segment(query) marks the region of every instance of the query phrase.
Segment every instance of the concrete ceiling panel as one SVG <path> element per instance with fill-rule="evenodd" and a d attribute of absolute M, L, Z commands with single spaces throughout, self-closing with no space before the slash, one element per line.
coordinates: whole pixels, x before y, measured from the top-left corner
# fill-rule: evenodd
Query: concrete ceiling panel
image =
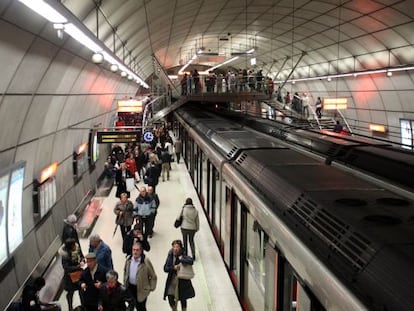
<path fill-rule="evenodd" d="M 391 8 L 388 8 L 381 10 L 374 12 L 373 12 L 371 16 L 376 19 L 387 25 L 387 27 L 392 27 L 407 23 L 412 21 L 412 19 L 403 12 L 399 12 L 398 10 Z"/>
<path fill-rule="evenodd" d="M 0 27 L 2 30 L 0 33 L 0 40 L 1 44 L 0 55 L 0 65 L 2 69 L 2 77 L 0 80 L 0 92 L 4 94 L 19 65 L 24 57 L 26 51 L 29 47 L 34 39 L 32 35 L 17 28 L 3 21 L 0 21 Z"/>
<path fill-rule="evenodd" d="M 30 104 L 28 112 L 24 121 L 24 126 L 22 127 L 21 134 L 19 140 L 19 144 L 35 139 L 40 136 L 45 123 L 49 123 L 46 118 L 51 104 L 52 96 L 35 96 Z"/>
<path fill-rule="evenodd" d="M 376 120 L 375 121 L 375 124 L 378 124 L 389 125 L 386 111 L 382 110 L 380 111 L 376 110 L 372 110 L 374 111 L 371 111 L 371 120 Z M 372 122 L 374 121 L 370 121 Z"/>
<path fill-rule="evenodd" d="M 36 92 L 42 78 L 44 74 L 47 70 L 52 60 L 56 54 L 57 50 L 56 46 L 53 45 L 42 39 L 36 39 L 30 47 L 18 67 L 8 89 L 8 92 L 15 93 L 32 93 Z"/>
<path fill-rule="evenodd" d="M 398 94 L 400 94 L 396 91 L 389 90 L 391 91 L 381 91 L 380 93 L 381 97 L 384 102 L 386 106 L 386 109 L 392 111 L 400 111 L 403 109 L 402 108 Z M 390 115 L 389 113 L 388 119 L 389 119 L 393 116 L 392 112 Z"/>
<path fill-rule="evenodd" d="M 2 126 L 2 131 L 0 131 L 0 135 L 1 149 L 5 149 L 13 147 L 17 145 L 20 134 L 23 126 L 24 126 L 23 122 L 30 105 L 32 97 L 30 96 L 4 96 L 3 100 L 0 107 L 0 123 Z"/>
<path fill-rule="evenodd" d="M 43 167 L 40 168 L 35 164 L 36 160 L 36 153 L 38 142 L 38 140 L 34 140 L 34 141 L 18 146 L 16 150 L 15 158 L 15 162 L 22 161 L 26 162 L 25 172 L 24 185 L 24 188 L 33 183 L 33 180 Z"/>
<path fill-rule="evenodd" d="M 43 78 L 38 89 L 38 93 L 49 94 L 66 94 L 70 92 L 71 88 L 79 73 L 81 69 L 79 59 L 64 50 L 60 50 L 56 57 L 50 65 L 50 66 Z"/>
<path fill-rule="evenodd" d="M 12 164 L 14 163 L 15 149 L 13 149 L 3 150 L 3 146 L 2 149 L 0 153 L 0 167 L 7 167 Z"/>
<path fill-rule="evenodd" d="M 58 120 L 58 130 L 62 130 L 65 129 L 71 125 L 70 122 L 71 117 L 72 119 L 72 112 L 74 111 L 75 107 L 78 108 L 78 107 L 77 103 L 80 102 L 84 103 L 86 95 L 72 95 L 72 96 L 65 98 L 65 102 L 62 110 Z M 81 111 L 77 111 L 78 114 L 79 112 L 79 116 L 81 115 Z"/>

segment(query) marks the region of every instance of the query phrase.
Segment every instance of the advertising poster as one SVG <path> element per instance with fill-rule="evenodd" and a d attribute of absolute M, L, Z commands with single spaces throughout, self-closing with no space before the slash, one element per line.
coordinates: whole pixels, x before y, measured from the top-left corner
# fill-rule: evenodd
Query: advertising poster
<path fill-rule="evenodd" d="M 23 192 L 24 170 L 24 166 L 20 166 L 12 170 L 10 181 L 8 203 L 8 223 L 7 221 L 8 239 L 9 253 L 11 254 L 20 244 L 23 240 L 22 223 L 22 196 Z"/>
<path fill-rule="evenodd" d="M 7 172 L 6 174 L 0 175 L 0 238 L 0 265 L 4 263 L 7 259 L 7 249 L 6 228 L 7 205 L 7 197 L 8 183 L 9 177 Z"/>
<path fill-rule="evenodd" d="M 93 137 L 93 141 L 92 158 L 92 163 L 94 163 L 98 160 L 99 156 L 99 147 L 98 143 L 97 134 L 96 131 Z"/>
<path fill-rule="evenodd" d="M 413 143 L 412 127 L 410 126 L 412 125 L 410 120 L 406 120 L 402 119 L 400 120 L 401 130 L 401 142 L 403 145 L 402 147 L 406 149 L 412 149 Z"/>

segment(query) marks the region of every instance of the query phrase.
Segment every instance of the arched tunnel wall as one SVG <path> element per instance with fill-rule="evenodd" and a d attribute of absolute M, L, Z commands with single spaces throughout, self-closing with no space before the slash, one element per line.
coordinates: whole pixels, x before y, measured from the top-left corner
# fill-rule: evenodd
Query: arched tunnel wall
<path fill-rule="evenodd" d="M 78 48 L 71 39 L 53 42 L 46 39 L 44 35 L 35 35 L 33 31 L 45 34 L 48 30 L 41 27 L 34 27 L 29 31 L 16 26 L 12 23 L 0 19 L 0 67 L 2 71 L 0 82 L 0 168 L 6 168 L 19 161 L 25 161 L 22 226 L 24 239 L 22 243 L 7 262 L 0 268 L 0 287 L 2 291 L 0 298 L 0 309 L 4 309 L 10 300 L 24 283 L 42 256 L 61 232 L 64 218 L 74 211 L 89 190 L 93 190 L 97 179 L 102 172 L 105 159 L 109 151 L 108 145 L 100 145 L 100 157 L 96 164 L 95 169 L 86 171 L 78 181 L 73 178 L 73 152 L 81 143 L 88 142 L 89 130 L 111 125 L 115 112 L 115 99 L 134 96 L 138 90 L 138 85 L 105 68 L 89 61 L 89 52 Z M 58 164 L 56 179 L 57 203 L 42 220 L 34 214 L 33 193 L 33 182 L 41 170 L 57 160 Z"/>

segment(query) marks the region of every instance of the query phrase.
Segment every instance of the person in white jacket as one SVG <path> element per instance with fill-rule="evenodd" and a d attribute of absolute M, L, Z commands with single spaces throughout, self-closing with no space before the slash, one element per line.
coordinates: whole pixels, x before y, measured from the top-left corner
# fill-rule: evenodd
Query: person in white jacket
<path fill-rule="evenodd" d="M 177 218 L 180 218 L 182 214 L 181 230 L 184 244 L 184 248 L 189 256 L 188 247 L 188 243 L 189 241 L 192 257 L 194 261 L 196 257 L 194 238 L 195 234 L 199 229 L 199 219 L 198 212 L 194 206 L 191 198 L 187 198 L 180 214 Z"/>

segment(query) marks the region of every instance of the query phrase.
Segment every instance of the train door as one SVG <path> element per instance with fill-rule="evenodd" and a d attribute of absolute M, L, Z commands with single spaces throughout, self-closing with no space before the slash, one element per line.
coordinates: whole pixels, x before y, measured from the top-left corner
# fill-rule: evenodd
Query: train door
<path fill-rule="evenodd" d="M 268 244 L 269 238 L 259 223 L 246 209 L 246 225 L 243 227 L 246 232 L 246 241 L 244 269 L 244 291 L 243 295 L 248 306 L 249 310 L 265 310 L 265 298 L 266 283 L 268 272 L 266 269 L 266 257 L 271 256 L 268 252 Z"/>
<path fill-rule="evenodd" d="M 192 141 L 192 151 L 191 149 L 192 155 L 191 165 L 190 169 L 192 172 L 193 183 L 196 190 L 198 193 L 198 183 L 199 177 L 198 173 L 199 173 L 198 167 L 199 161 L 199 149 L 195 141 Z"/>
<path fill-rule="evenodd" d="M 195 181 L 196 188 L 202 204 L 204 200 L 203 195 L 203 167 L 205 160 L 205 158 L 201 149 L 197 146 L 197 151 L 195 157 L 196 164 L 195 168 L 197 173 L 196 174 L 196 183 Z"/>
<path fill-rule="evenodd" d="M 264 303 L 265 305 L 264 310 L 274 311 L 278 310 L 277 306 L 278 296 L 278 282 L 279 276 L 278 278 L 279 268 L 279 254 L 277 250 L 268 242 L 266 246 L 265 252 L 265 290 Z"/>
<path fill-rule="evenodd" d="M 208 182 L 207 178 L 207 160 L 205 154 L 204 154 L 201 149 L 199 153 L 200 155 L 200 171 L 199 178 L 200 182 L 199 187 L 200 200 L 205 210 L 207 202 L 207 186 Z"/>
<path fill-rule="evenodd" d="M 311 293 L 309 293 L 296 276 L 291 266 L 287 261 L 283 260 L 283 266 L 281 266 L 281 273 L 279 274 L 280 282 L 279 299 L 278 304 L 280 308 L 277 310 L 296 311 L 309 311 L 324 310 L 323 306 L 320 303 Z"/>
<path fill-rule="evenodd" d="M 215 238 L 218 244 L 220 244 L 220 212 L 219 214 L 220 208 L 220 175 L 218 170 L 210 163 L 210 173 L 211 177 L 210 180 L 209 197 L 210 203 L 209 218 Z"/>
<path fill-rule="evenodd" d="M 226 220 L 224 239 L 224 255 L 225 261 L 230 270 L 232 281 L 239 295 L 243 298 L 244 288 L 245 283 L 244 280 L 245 277 L 244 272 L 244 266 L 246 255 L 246 232 L 244 229 L 246 226 L 246 209 L 243 203 L 239 199 L 234 191 L 226 187 L 225 194 L 226 192 L 226 207 L 223 212 Z"/>

